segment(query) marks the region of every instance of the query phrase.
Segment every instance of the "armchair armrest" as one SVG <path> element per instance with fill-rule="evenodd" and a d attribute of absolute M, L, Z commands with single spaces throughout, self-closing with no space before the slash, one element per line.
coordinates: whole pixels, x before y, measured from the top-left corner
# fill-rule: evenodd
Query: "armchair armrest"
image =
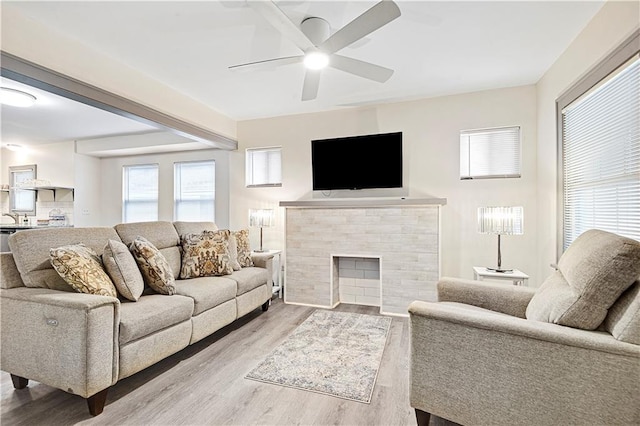
<path fill-rule="evenodd" d="M 22 280 L 19 272 L 15 263 L 15 261 L 11 252 L 2 252 L 0 255 L 0 288 L 7 289 L 17 287 L 24 287 L 24 284 Z"/>
<path fill-rule="evenodd" d="M 118 350 L 119 302 L 117 298 L 59 291 L 47 289 L 22 287 L 0 290 L 0 329 L 2 336 L 2 346 L 0 352 L 0 369 L 20 377 L 37 381 L 87 398 L 115 383 L 118 377 Z"/>
<path fill-rule="evenodd" d="M 476 306 L 490 310 L 521 318 L 525 318 L 526 309 L 529 302 L 535 293 L 535 289 L 532 288 L 480 281 L 446 277 L 442 277 L 437 284 L 438 297 L 438 301 L 445 302 L 457 302 Z"/>
<path fill-rule="evenodd" d="M 474 310 L 447 303 L 414 302 L 409 306 L 410 322 L 410 406 L 462 424 L 533 424 L 544 425 L 567 424 L 637 424 L 640 419 L 640 407 L 636 396 L 640 393 L 640 346 L 618 341 L 605 332 L 589 331 L 529 320 L 487 311 Z"/>

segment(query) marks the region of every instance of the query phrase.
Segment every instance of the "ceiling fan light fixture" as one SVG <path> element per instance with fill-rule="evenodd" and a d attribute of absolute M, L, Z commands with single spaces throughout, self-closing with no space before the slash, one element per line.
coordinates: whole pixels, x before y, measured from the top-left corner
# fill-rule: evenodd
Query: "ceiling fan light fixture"
<path fill-rule="evenodd" d="M 312 70 L 319 70 L 325 68 L 329 63 L 329 55 L 323 52 L 319 51 L 312 51 L 306 53 L 303 61 L 306 68 Z"/>
<path fill-rule="evenodd" d="M 10 88 L 4 87 L 0 87 L 0 103 L 4 105 L 16 106 L 17 107 L 29 107 L 35 104 L 37 99 L 34 95 L 18 90 Z"/>

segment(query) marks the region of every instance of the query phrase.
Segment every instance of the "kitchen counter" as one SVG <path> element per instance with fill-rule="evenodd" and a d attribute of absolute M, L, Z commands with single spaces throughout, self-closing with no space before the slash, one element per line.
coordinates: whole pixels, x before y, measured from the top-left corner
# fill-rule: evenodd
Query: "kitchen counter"
<path fill-rule="evenodd" d="M 0 232 L 13 232 L 21 230 L 30 229 L 50 228 L 54 228 L 54 226 L 43 226 L 29 225 L 24 225 L 8 224 L 4 223 L 6 224 L 0 224 Z M 55 226 L 56 227 L 73 227 L 73 225 L 66 225 L 64 226 Z"/>

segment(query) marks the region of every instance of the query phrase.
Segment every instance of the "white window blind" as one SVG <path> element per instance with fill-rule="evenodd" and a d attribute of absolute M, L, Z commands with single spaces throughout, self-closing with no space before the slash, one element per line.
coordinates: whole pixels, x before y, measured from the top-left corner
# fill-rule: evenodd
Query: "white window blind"
<path fill-rule="evenodd" d="M 565 249 L 583 232 L 593 227 L 640 240 L 640 60 L 637 55 L 599 84 L 562 110 L 563 194 L 563 245 Z"/>
<path fill-rule="evenodd" d="M 460 179 L 486 178 L 508 178 L 521 176 L 521 149 L 520 126 L 460 131 Z"/>
<path fill-rule="evenodd" d="M 281 167 L 281 147 L 273 147 L 271 148 L 246 149 L 246 186 L 281 186 L 282 182 Z"/>
<path fill-rule="evenodd" d="M 209 161 L 185 162 L 174 163 L 174 216 L 175 220 L 184 221 L 215 221 L 215 161 Z"/>
<path fill-rule="evenodd" d="M 158 220 L 158 164 L 149 164 L 145 165 L 123 166 L 123 222 L 128 223 L 132 222 L 153 221 Z"/>

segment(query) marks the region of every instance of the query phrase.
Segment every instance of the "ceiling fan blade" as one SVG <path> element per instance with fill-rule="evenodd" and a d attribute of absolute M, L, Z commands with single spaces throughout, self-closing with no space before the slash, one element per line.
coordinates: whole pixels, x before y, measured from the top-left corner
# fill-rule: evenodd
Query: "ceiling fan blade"
<path fill-rule="evenodd" d="M 331 36 L 319 46 L 319 49 L 330 54 L 336 52 L 362 38 L 390 22 L 401 15 L 399 7 L 391 0 L 382 0 L 339 30 Z"/>
<path fill-rule="evenodd" d="M 316 47 L 301 30 L 297 25 L 293 23 L 283 11 L 272 1 L 248 1 L 247 3 L 257 12 L 263 16 L 267 21 L 285 37 L 293 42 L 299 48 L 303 51 Z"/>
<path fill-rule="evenodd" d="M 329 66 L 359 76 L 382 83 L 387 81 L 393 74 L 394 70 L 367 62 L 339 55 L 333 54 L 331 57 Z"/>
<path fill-rule="evenodd" d="M 266 60 L 253 62 L 231 66 L 230 65 L 229 70 L 234 71 L 253 71 L 267 69 L 271 69 L 280 66 L 302 62 L 304 58 L 303 54 L 296 56 L 284 57 Z"/>
<path fill-rule="evenodd" d="M 302 95 L 302 101 L 312 100 L 316 98 L 318 92 L 320 77 L 320 70 L 307 70 L 305 75 L 303 88 Z"/>

